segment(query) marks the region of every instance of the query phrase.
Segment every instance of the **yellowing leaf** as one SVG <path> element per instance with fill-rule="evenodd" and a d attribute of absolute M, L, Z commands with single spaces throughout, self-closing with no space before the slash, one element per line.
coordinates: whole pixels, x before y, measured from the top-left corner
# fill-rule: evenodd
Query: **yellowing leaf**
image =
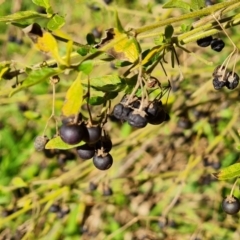
<path fill-rule="evenodd" d="M 34 43 L 36 48 L 40 51 L 47 54 L 51 54 L 53 58 L 55 58 L 60 64 L 65 65 L 65 63 L 61 58 L 59 54 L 57 41 L 51 33 L 46 31 L 43 29 L 42 29 L 40 25 L 36 23 L 34 23 L 23 29 L 23 30 L 31 39 Z"/>
<path fill-rule="evenodd" d="M 80 146 L 86 143 L 84 142 L 83 141 L 75 145 L 70 145 L 62 141 L 62 140 L 59 136 L 54 138 L 50 140 L 49 140 L 45 146 L 45 149 L 60 149 L 65 150 L 74 148 L 78 146 Z"/>
<path fill-rule="evenodd" d="M 236 163 L 228 167 L 222 169 L 218 172 L 217 173 L 213 173 L 214 176 L 219 180 L 225 180 L 234 178 L 239 177 L 240 177 L 240 163 Z"/>
<path fill-rule="evenodd" d="M 68 90 L 66 96 L 64 104 L 62 108 L 62 114 L 66 117 L 78 114 L 80 110 L 83 100 L 83 89 L 81 81 L 81 73 L 79 73 L 76 79 L 72 84 Z"/>
<path fill-rule="evenodd" d="M 137 41 L 134 37 L 131 37 L 126 34 L 121 32 L 115 28 L 111 28 L 111 29 L 106 30 L 106 37 L 102 39 L 100 43 L 94 46 L 97 48 L 100 48 L 109 43 L 112 41 L 116 41 L 116 45 L 115 43 L 111 48 L 107 50 L 107 53 L 117 59 L 124 60 L 134 63 L 138 58 L 139 52 L 140 54 L 140 49 L 139 45 Z M 119 41 L 116 40 L 120 39 L 119 40 Z"/>

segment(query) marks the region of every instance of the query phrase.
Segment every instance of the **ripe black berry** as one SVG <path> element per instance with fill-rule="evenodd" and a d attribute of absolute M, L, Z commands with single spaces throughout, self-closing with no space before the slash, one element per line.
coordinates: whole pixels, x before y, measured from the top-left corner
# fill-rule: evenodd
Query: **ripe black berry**
<path fill-rule="evenodd" d="M 213 86 L 215 90 L 219 90 L 225 86 L 226 86 L 226 82 L 225 81 L 221 81 L 217 78 L 214 78 L 213 81 Z"/>
<path fill-rule="evenodd" d="M 109 136 L 102 136 L 100 140 L 95 144 L 95 149 L 98 150 L 102 149 L 103 151 L 103 152 L 107 153 L 111 151 L 112 147 L 112 142 Z"/>
<path fill-rule="evenodd" d="M 212 40 L 211 44 L 211 48 L 215 51 L 220 52 L 225 46 L 225 44 L 222 39 L 216 38 Z"/>
<path fill-rule="evenodd" d="M 225 198 L 222 203 L 222 207 L 224 211 L 228 214 L 233 215 L 239 212 L 240 208 L 240 203 L 239 199 L 233 196 L 231 197 L 229 196 Z"/>
<path fill-rule="evenodd" d="M 51 207 L 49 208 L 49 212 L 56 213 L 60 211 L 61 209 L 59 205 L 55 204 L 51 205 Z"/>
<path fill-rule="evenodd" d="M 49 139 L 45 136 L 37 136 L 34 142 L 34 146 L 37 151 L 43 151 L 45 148 L 45 146 Z"/>
<path fill-rule="evenodd" d="M 98 125 L 94 126 L 87 126 L 86 131 L 87 129 L 87 133 L 86 136 L 84 140 L 88 143 L 90 144 L 95 143 L 100 139 L 101 135 L 101 127 Z"/>
<path fill-rule="evenodd" d="M 121 119 L 124 106 L 120 103 L 116 105 L 115 104 L 112 114 L 113 116 L 118 119 Z"/>
<path fill-rule="evenodd" d="M 146 112 L 142 112 L 137 110 L 130 112 L 130 113 L 128 117 L 128 121 L 129 125 L 130 125 L 137 128 L 142 128 L 146 126 L 148 122 L 145 116 L 144 117 L 145 113 Z"/>
<path fill-rule="evenodd" d="M 60 134 L 61 139 L 66 143 L 72 145 L 77 144 L 83 140 L 83 139 L 86 135 L 86 129 L 84 125 L 83 124 L 79 125 L 75 124 L 66 124 L 68 125 L 63 124 L 60 128 L 59 132 Z"/>
<path fill-rule="evenodd" d="M 208 47 L 211 43 L 213 39 L 212 36 L 207 36 L 209 37 L 205 37 L 201 39 L 197 40 L 197 45 L 201 47 Z"/>
<path fill-rule="evenodd" d="M 87 160 L 93 158 L 94 154 L 95 154 L 95 150 L 94 147 L 87 145 L 89 144 L 84 144 L 84 145 L 77 147 L 77 152 L 79 157 L 85 160 Z"/>
<path fill-rule="evenodd" d="M 112 154 L 106 153 L 107 154 L 103 154 L 99 153 L 101 154 L 95 154 L 95 156 L 93 158 L 93 163 L 96 168 L 100 170 L 105 170 L 109 169 L 112 165 L 113 163 L 113 159 L 111 155 Z"/>
<path fill-rule="evenodd" d="M 239 78 L 238 74 L 234 72 L 233 74 L 233 72 L 229 72 L 227 75 L 227 79 L 226 86 L 227 88 L 232 90 L 233 89 L 234 89 L 238 86 L 239 82 Z"/>
<path fill-rule="evenodd" d="M 154 125 L 158 125 L 164 122 L 164 120 L 165 122 L 167 118 L 166 117 L 166 113 L 163 108 L 159 110 L 158 111 L 156 116 L 151 118 L 147 117 L 148 123 Z"/>
<path fill-rule="evenodd" d="M 111 188 L 109 187 L 105 187 L 103 190 L 103 196 L 109 196 L 113 195 L 113 192 Z"/>

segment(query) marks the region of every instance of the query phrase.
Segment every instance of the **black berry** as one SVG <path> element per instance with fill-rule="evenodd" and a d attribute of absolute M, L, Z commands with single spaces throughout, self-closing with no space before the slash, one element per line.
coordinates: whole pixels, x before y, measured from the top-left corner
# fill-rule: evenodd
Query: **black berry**
<path fill-rule="evenodd" d="M 227 88 L 232 90 L 236 88 L 238 86 L 239 82 L 239 78 L 238 74 L 234 72 L 233 74 L 233 72 L 229 72 L 227 75 L 227 79 L 226 86 Z"/>
<path fill-rule="evenodd" d="M 75 124 L 63 124 L 60 128 L 59 133 L 61 138 L 65 143 L 73 145 L 76 144 L 80 143 L 86 135 L 86 129 L 84 125 L 83 124 L 79 125 Z"/>
<path fill-rule="evenodd" d="M 201 47 L 208 47 L 211 43 L 213 39 L 212 36 L 207 36 L 209 37 L 205 37 L 201 39 L 197 40 L 197 45 Z"/>
<path fill-rule="evenodd" d="M 98 124 L 97 126 L 87 126 L 86 128 L 87 132 L 86 136 L 84 140 L 88 143 L 90 144 L 95 143 L 100 139 L 101 135 L 101 128 Z"/>
<path fill-rule="evenodd" d="M 226 82 L 225 81 L 221 81 L 217 78 L 214 78 L 213 81 L 213 86 L 215 90 L 219 90 L 225 86 L 226 86 Z"/>
<path fill-rule="evenodd" d="M 113 163 L 113 159 L 111 155 L 112 154 L 106 153 L 108 154 L 103 154 L 99 153 L 101 154 L 95 154 L 95 156 L 93 158 L 93 163 L 96 168 L 100 170 L 105 170 L 109 169 L 112 165 Z"/>
<path fill-rule="evenodd" d="M 239 199 L 233 196 L 234 197 L 229 197 L 231 196 L 227 197 L 223 200 L 222 205 L 223 210 L 228 214 L 233 215 L 239 212 L 240 208 L 240 203 Z"/>
<path fill-rule="evenodd" d="M 49 212 L 56 213 L 60 211 L 61 209 L 59 205 L 55 204 L 51 205 L 51 207 L 49 208 Z"/>
<path fill-rule="evenodd" d="M 113 116 L 118 119 L 121 119 L 124 106 L 120 103 L 116 105 L 115 104 L 112 114 Z"/>
<path fill-rule="evenodd" d="M 94 147 L 87 145 L 89 144 L 84 144 L 84 145 L 77 147 L 77 152 L 79 157 L 85 160 L 87 160 L 93 158 L 94 154 L 95 154 L 95 150 Z"/>
<path fill-rule="evenodd" d="M 211 48 L 215 51 L 220 52 L 225 46 L 225 44 L 222 39 L 216 38 L 212 40 L 211 44 Z"/>
<path fill-rule="evenodd" d="M 128 121 L 129 125 L 130 125 L 137 128 L 142 128 L 146 126 L 148 122 L 145 116 L 144 115 L 145 112 L 141 112 L 141 111 L 136 110 L 131 112 L 130 113 L 128 117 Z"/>
<path fill-rule="evenodd" d="M 96 150 L 98 150 L 102 149 L 103 151 L 103 152 L 107 153 L 111 151 L 112 147 L 112 142 L 109 136 L 102 136 L 101 138 L 95 145 Z"/>

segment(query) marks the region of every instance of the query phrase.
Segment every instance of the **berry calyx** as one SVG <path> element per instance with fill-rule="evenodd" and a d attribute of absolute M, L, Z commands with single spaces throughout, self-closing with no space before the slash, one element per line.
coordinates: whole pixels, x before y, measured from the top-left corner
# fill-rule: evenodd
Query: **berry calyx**
<path fill-rule="evenodd" d="M 101 150 L 105 153 L 107 153 L 111 151 L 112 147 L 112 142 L 109 136 L 102 136 L 100 140 L 95 144 L 95 149 L 97 150 Z"/>
<path fill-rule="evenodd" d="M 222 50 L 225 46 L 225 44 L 222 39 L 218 38 L 214 38 L 211 43 L 211 47 L 214 51 L 221 52 Z"/>
<path fill-rule="evenodd" d="M 89 144 L 84 144 L 84 145 L 77 147 L 77 150 L 76 148 L 78 156 L 83 159 L 86 160 L 93 158 L 94 154 L 95 156 L 95 151 L 94 147 L 87 145 Z"/>
<path fill-rule="evenodd" d="M 111 155 L 112 154 L 106 153 L 102 153 L 101 151 L 97 151 L 99 152 L 93 157 L 93 163 L 96 168 L 100 170 L 105 170 L 109 169 L 112 165 L 113 163 L 113 159 Z"/>
<path fill-rule="evenodd" d="M 72 145 L 80 143 L 86 135 L 86 129 L 84 125 L 82 124 L 79 125 L 75 124 L 63 124 L 60 128 L 59 133 L 62 140 L 66 143 Z"/>
<path fill-rule="evenodd" d="M 197 40 L 197 45 L 201 47 L 208 47 L 211 43 L 213 39 L 212 36 L 207 36 L 209 37 L 205 37 L 201 39 Z"/>
<path fill-rule="evenodd" d="M 230 215 L 233 215 L 239 212 L 240 208 L 240 203 L 239 199 L 233 196 L 229 196 L 225 198 L 222 203 L 222 207 L 225 212 Z"/>

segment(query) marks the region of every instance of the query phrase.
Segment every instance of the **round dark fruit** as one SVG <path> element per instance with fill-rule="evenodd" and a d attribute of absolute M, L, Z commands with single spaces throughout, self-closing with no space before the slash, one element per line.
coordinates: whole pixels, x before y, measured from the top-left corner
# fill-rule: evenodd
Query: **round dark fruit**
<path fill-rule="evenodd" d="M 133 111 L 130 107 L 126 106 L 124 106 L 121 117 L 121 120 L 127 121 L 128 119 L 129 114 Z"/>
<path fill-rule="evenodd" d="M 86 135 L 86 128 L 83 124 L 79 125 L 75 124 L 63 124 L 60 128 L 59 132 L 60 134 L 61 139 L 66 143 L 72 145 L 80 143 Z"/>
<path fill-rule="evenodd" d="M 84 140 L 88 143 L 91 144 L 95 143 L 100 139 L 101 135 L 101 128 L 98 124 L 97 126 L 87 126 L 86 128 L 87 132 L 86 137 Z"/>
<path fill-rule="evenodd" d="M 162 105 L 161 101 L 159 102 L 155 101 L 153 102 L 149 105 L 145 111 L 147 115 L 147 119 L 152 119 L 156 117 L 158 113 L 158 112 L 162 110 Z"/>
<path fill-rule="evenodd" d="M 145 116 L 142 115 L 140 111 L 134 111 L 130 112 L 130 113 L 128 117 L 128 121 L 129 125 L 130 125 L 137 128 L 142 128 L 146 126 L 148 122 Z"/>
<path fill-rule="evenodd" d="M 43 151 L 45 148 L 45 146 L 49 139 L 45 136 L 38 136 L 35 138 L 34 145 L 35 149 L 38 151 Z"/>
<path fill-rule="evenodd" d="M 211 43 L 213 39 L 212 36 L 207 36 L 209 37 L 205 37 L 201 39 L 197 40 L 197 45 L 201 47 L 208 47 Z"/>
<path fill-rule="evenodd" d="M 95 150 L 96 148 L 98 150 L 103 149 L 103 152 L 107 153 L 111 151 L 112 147 L 112 142 L 109 136 L 102 136 L 100 140 L 95 144 Z"/>
<path fill-rule="evenodd" d="M 239 199 L 233 196 L 231 197 L 229 196 L 225 198 L 222 203 L 222 207 L 224 211 L 228 214 L 233 215 L 239 212 L 240 208 L 240 203 Z"/>
<path fill-rule="evenodd" d="M 177 126 L 184 129 L 188 129 L 191 128 L 192 125 L 190 120 L 186 118 L 183 117 L 179 119 L 177 123 Z"/>
<path fill-rule="evenodd" d="M 234 72 L 233 74 L 233 72 L 229 72 L 227 75 L 227 79 L 226 86 L 227 88 L 232 90 L 236 88 L 238 86 L 239 82 L 239 78 L 238 74 Z"/>
<path fill-rule="evenodd" d="M 166 122 L 170 120 L 170 115 L 169 114 L 165 112 L 165 120 L 163 121 L 167 121 Z"/>
<path fill-rule="evenodd" d="M 222 50 L 225 46 L 225 44 L 222 39 L 216 38 L 214 39 L 213 39 L 211 43 L 211 47 L 214 51 L 221 52 Z"/>
<path fill-rule="evenodd" d="M 214 78 L 212 84 L 213 82 L 213 86 L 215 90 L 219 90 L 225 86 L 226 84 L 226 82 L 225 81 L 221 81 L 217 78 Z"/>
<path fill-rule="evenodd" d="M 89 144 L 84 144 L 84 145 L 77 147 L 77 152 L 79 157 L 85 160 L 87 160 L 93 158 L 94 154 L 95 156 L 95 151 L 94 147 L 87 145 Z"/>
<path fill-rule="evenodd" d="M 106 170 L 110 168 L 111 167 L 113 163 L 113 159 L 111 155 L 112 154 L 106 153 L 108 154 L 99 154 L 101 155 L 95 154 L 95 156 L 93 158 L 93 163 L 96 168 L 100 170 Z"/>
<path fill-rule="evenodd" d="M 107 4 L 110 4 L 113 0 L 105 0 L 103 1 Z"/>
<path fill-rule="evenodd" d="M 54 149 L 44 149 L 43 152 L 44 150 L 44 154 L 46 158 L 53 158 L 56 154 L 56 150 Z"/>
<path fill-rule="evenodd" d="M 112 114 L 113 116 L 118 119 L 121 119 L 124 106 L 120 103 L 116 105 L 115 104 Z"/>
<path fill-rule="evenodd" d="M 98 28 L 96 27 L 92 29 L 92 33 L 95 38 L 101 38 L 102 34 L 102 31 Z"/>
<path fill-rule="evenodd" d="M 103 196 L 109 196 L 113 195 L 113 192 L 111 188 L 109 187 L 105 187 L 103 191 Z"/>
<path fill-rule="evenodd" d="M 89 185 L 89 190 L 92 191 L 96 190 L 98 186 L 96 183 L 90 182 Z"/>
<path fill-rule="evenodd" d="M 166 114 L 163 108 L 162 109 L 158 111 L 157 115 L 154 117 L 147 117 L 148 123 L 154 125 L 158 125 L 164 122 L 165 120 L 166 122 Z"/>
<path fill-rule="evenodd" d="M 49 208 L 49 212 L 56 213 L 60 211 L 61 209 L 59 205 L 55 204 L 51 205 L 51 207 Z"/>

